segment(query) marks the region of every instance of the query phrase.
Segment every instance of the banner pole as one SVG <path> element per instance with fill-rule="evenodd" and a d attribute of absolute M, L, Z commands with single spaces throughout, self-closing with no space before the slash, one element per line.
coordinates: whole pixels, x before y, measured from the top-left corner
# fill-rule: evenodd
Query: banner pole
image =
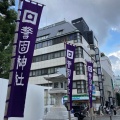
<path fill-rule="evenodd" d="M 9 72 L 9 77 L 8 88 L 7 93 L 5 107 L 4 116 L 3 120 L 8 120 L 7 111 L 8 113 L 8 107 L 10 94 L 11 90 L 11 86 L 9 86 L 10 85 L 12 84 L 12 73 L 13 75 L 12 71 L 10 74 Z M 21 2 L 24 0 L 19 0 L 18 9 L 17 20 L 21 19 L 20 18 L 20 12 Z M 16 24 L 15 33 L 18 29 L 19 25 L 18 20 Z M 11 64 L 10 71 L 12 69 L 12 65 L 13 59 L 12 61 L 13 57 L 11 60 Z M 14 41 L 16 41 L 17 37 L 16 39 L 16 35 L 14 35 Z M 12 52 L 12 56 L 14 56 L 14 52 Z M 14 51 L 14 50 L 15 49 L 11 50 Z M 17 34 L 16 32 L 15 34 Z"/>
<path fill-rule="evenodd" d="M 71 120 L 71 111 L 70 111 L 70 99 L 68 93 L 69 93 L 68 75 L 67 75 L 67 69 L 66 69 L 66 78 L 67 78 L 67 96 L 68 96 L 67 106 L 68 106 L 68 119 Z M 66 49 L 66 43 L 64 43 L 64 49 Z M 65 64 L 67 66 L 66 58 L 65 58 Z M 67 67 L 66 68 L 67 68 Z"/>

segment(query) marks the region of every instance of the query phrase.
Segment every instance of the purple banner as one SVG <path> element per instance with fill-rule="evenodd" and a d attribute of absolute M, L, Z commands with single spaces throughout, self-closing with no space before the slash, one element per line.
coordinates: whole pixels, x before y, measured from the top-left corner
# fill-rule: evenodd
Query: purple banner
<path fill-rule="evenodd" d="M 18 32 L 18 36 L 16 44 L 16 53 L 14 58 L 15 58 L 13 70 L 12 81 L 10 96 L 9 101 L 8 99 L 9 105 L 8 103 L 7 117 L 23 117 L 24 115 L 24 110 L 26 95 L 27 87 L 31 65 L 34 49 L 37 33 L 40 19 L 43 7 L 44 6 L 37 3 L 30 2 L 28 2 L 24 0 L 23 3 L 23 4 L 20 17 L 20 22 Z"/>
<path fill-rule="evenodd" d="M 67 102 L 71 102 L 70 103 L 68 107 L 69 109 L 67 110 L 71 110 L 72 108 L 72 90 L 73 76 L 74 64 L 75 50 L 75 46 L 68 44 L 66 44 L 66 67 L 68 82 L 68 94 L 69 100 L 68 98 L 69 101 Z"/>
<path fill-rule="evenodd" d="M 88 89 L 89 97 L 90 105 L 90 109 L 92 106 L 92 89 L 93 85 L 92 87 L 93 77 L 93 63 L 89 62 L 87 62 L 87 69 L 88 83 Z"/>

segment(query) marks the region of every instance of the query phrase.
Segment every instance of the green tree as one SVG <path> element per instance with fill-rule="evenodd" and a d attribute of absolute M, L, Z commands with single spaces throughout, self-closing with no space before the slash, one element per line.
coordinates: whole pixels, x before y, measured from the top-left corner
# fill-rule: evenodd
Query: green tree
<path fill-rule="evenodd" d="M 101 56 L 102 57 L 106 56 L 105 55 L 102 51 Z"/>
<path fill-rule="evenodd" d="M 12 46 L 14 37 L 15 27 L 15 22 L 17 14 L 15 10 L 14 9 L 10 9 L 10 4 L 9 6 L 8 0 L 4 0 L 3 2 L 0 2 L 0 78 L 7 78 L 8 80 L 9 74 L 11 60 L 12 48 Z"/>

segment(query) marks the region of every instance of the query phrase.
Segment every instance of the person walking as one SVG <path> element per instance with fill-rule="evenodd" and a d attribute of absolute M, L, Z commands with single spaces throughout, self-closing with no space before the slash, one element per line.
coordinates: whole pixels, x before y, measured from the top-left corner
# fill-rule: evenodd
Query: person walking
<path fill-rule="evenodd" d="M 117 111 L 116 113 L 116 107 L 113 108 L 114 115 L 116 115 Z"/>

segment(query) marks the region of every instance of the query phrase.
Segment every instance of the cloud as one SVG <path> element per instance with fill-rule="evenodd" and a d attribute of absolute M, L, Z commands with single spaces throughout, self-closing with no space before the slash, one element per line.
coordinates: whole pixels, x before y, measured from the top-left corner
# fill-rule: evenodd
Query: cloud
<path fill-rule="evenodd" d="M 113 71 L 114 71 L 115 75 L 120 75 L 120 51 L 118 51 L 113 53 L 112 53 L 108 55 L 111 62 Z"/>
<path fill-rule="evenodd" d="M 120 26 L 120 22 L 119 24 L 120 18 L 120 10 L 119 6 L 120 4 L 120 0 L 51 0 L 40 0 L 42 1 L 36 0 L 37 1 L 42 3 L 46 5 L 43 10 L 40 27 L 41 26 L 42 27 L 53 23 L 58 22 L 65 19 L 70 22 L 71 22 L 71 20 L 81 17 L 83 17 L 88 25 L 94 32 L 100 44 L 100 45 L 104 43 L 106 39 L 109 35 L 108 31 L 117 29 L 116 30 L 120 29 L 120 27 L 116 27 L 119 26 Z"/>
<path fill-rule="evenodd" d="M 107 55 L 109 56 L 113 56 L 120 59 L 120 50 L 109 54 Z"/>

